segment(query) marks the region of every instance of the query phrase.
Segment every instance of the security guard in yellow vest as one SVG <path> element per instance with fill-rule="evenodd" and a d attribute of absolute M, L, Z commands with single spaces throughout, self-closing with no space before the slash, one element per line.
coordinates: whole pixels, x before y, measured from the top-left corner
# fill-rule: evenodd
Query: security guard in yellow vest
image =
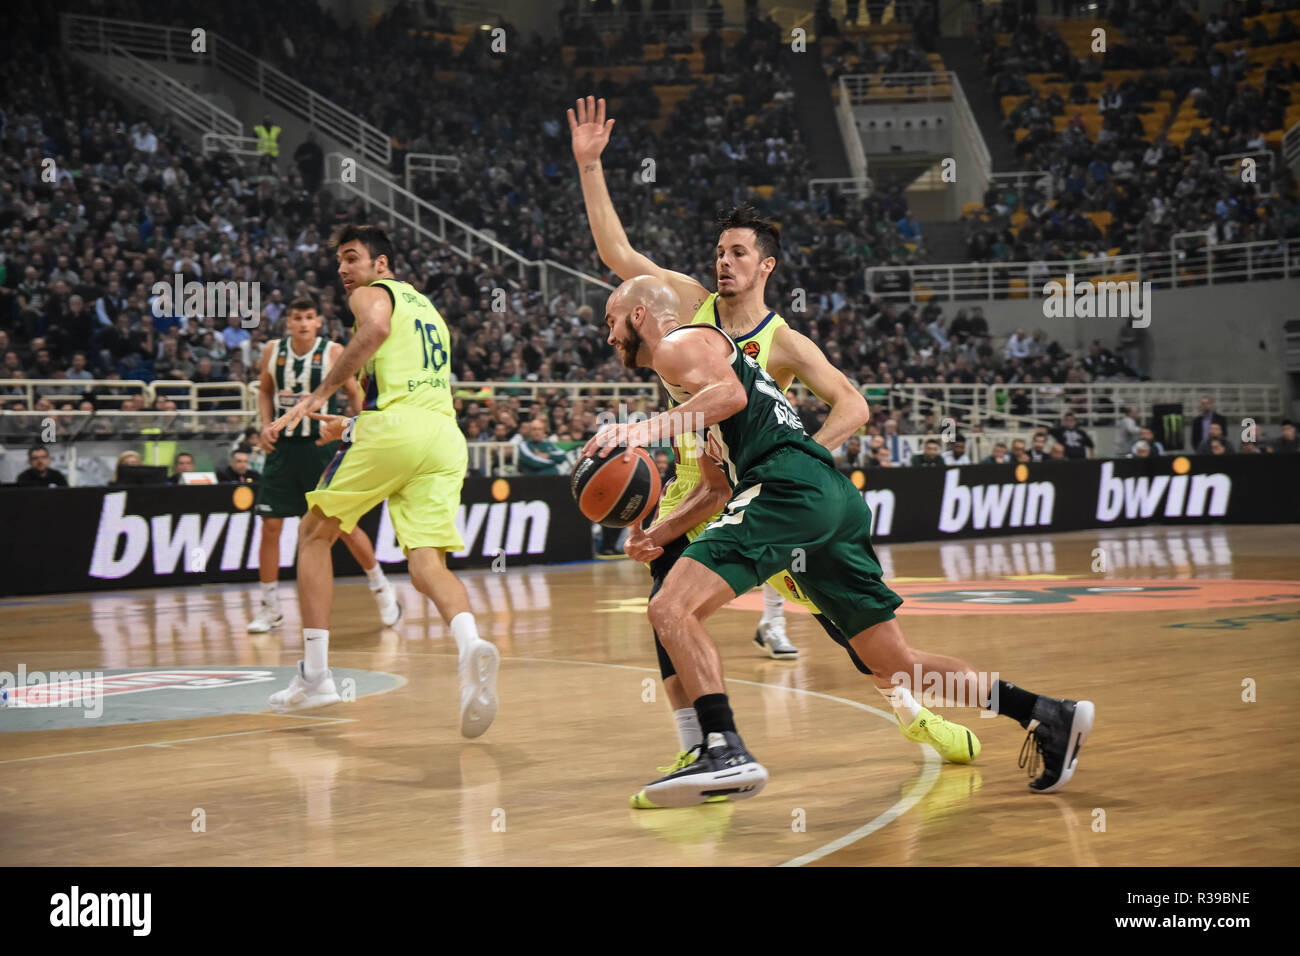
<path fill-rule="evenodd" d="M 257 141 L 256 149 L 261 162 L 265 162 L 274 167 L 279 156 L 279 145 L 278 140 L 282 130 L 281 126 L 273 125 L 269 115 L 265 115 L 261 124 L 255 126 L 254 131 Z"/>

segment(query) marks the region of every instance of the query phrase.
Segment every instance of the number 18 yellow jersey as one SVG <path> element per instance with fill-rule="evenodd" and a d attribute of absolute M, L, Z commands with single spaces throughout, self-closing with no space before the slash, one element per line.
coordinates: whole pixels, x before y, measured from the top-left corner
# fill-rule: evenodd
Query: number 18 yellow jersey
<path fill-rule="evenodd" d="M 393 309 L 389 336 L 367 363 L 359 377 L 364 396 L 363 411 L 383 410 L 392 405 L 431 411 L 454 419 L 454 409 L 450 386 L 450 336 L 445 321 L 429 300 L 408 283 L 392 279 L 379 279 L 371 285 L 386 288 L 392 299 Z"/>

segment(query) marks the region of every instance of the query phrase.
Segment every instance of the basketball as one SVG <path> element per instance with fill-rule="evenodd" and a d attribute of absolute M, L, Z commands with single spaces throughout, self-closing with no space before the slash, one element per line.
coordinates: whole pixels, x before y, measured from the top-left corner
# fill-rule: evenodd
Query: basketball
<path fill-rule="evenodd" d="M 634 449 L 632 461 L 623 461 L 625 449 L 615 448 L 604 458 L 588 456 L 582 458 L 573 469 L 570 484 L 573 496 L 583 514 L 592 521 L 611 528 L 623 528 L 641 520 L 658 501 L 661 485 L 658 469 L 647 452 L 640 448 Z"/>

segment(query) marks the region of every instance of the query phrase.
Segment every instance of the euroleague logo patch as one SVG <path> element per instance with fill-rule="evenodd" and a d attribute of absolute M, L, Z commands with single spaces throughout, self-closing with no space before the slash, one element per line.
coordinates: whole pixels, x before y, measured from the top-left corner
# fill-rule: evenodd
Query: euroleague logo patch
<path fill-rule="evenodd" d="M 751 358 L 757 359 L 762 347 L 757 341 L 748 341 L 743 347 L 743 353 Z"/>

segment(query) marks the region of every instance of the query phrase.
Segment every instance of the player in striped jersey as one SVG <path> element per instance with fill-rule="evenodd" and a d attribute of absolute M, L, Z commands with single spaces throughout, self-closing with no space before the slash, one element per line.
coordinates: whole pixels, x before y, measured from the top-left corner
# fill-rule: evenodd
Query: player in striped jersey
<path fill-rule="evenodd" d="M 300 517 L 307 511 L 306 494 L 313 490 L 339 446 L 339 442 L 321 443 L 321 422 L 309 418 L 278 436 L 269 425 L 321 385 L 344 347 L 318 335 L 322 322 L 312 298 L 294 298 L 286 310 L 286 336 L 266 343 L 262 350 L 259 386 L 259 410 L 263 427 L 258 441 L 268 455 L 253 511 L 262 518 L 259 569 L 261 600 L 260 611 L 247 628 L 251 633 L 264 633 L 284 623 L 278 595 L 280 546 L 284 517 Z M 376 558 L 371 542 L 364 530 L 357 526 L 342 539 L 367 576 L 385 626 L 396 625 L 402 609 Z M 344 387 L 353 414 L 360 412 L 364 400 L 357 380 L 349 378 Z M 337 395 L 330 400 L 330 412 L 342 411 Z"/>
<path fill-rule="evenodd" d="M 765 304 L 766 283 L 780 256 L 780 230 L 745 206 L 722 216 L 715 251 L 715 295 L 689 276 L 660 267 L 631 246 L 609 196 L 600 160 L 614 121 L 605 117 L 605 101 L 587 97 L 568 112 L 574 156 L 577 162 L 589 224 L 602 261 L 624 280 L 645 274 L 665 281 L 677 296 L 681 324 L 707 323 L 716 325 L 761 365 L 783 392 L 796 377 L 831 408 L 813 440 L 831 452 L 865 424 L 870 412 L 865 399 L 814 343 L 781 320 Z M 685 524 L 686 502 L 709 491 L 700 484 L 697 448 L 677 445 L 679 477 L 665 493 L 654 524 L 646 534 L 634 527 L 624 548 L 633 559 L 651 562 L 652 598 L 678 557 L 708 522 Z M 675 714 L 681 749 L 671 771 L 689 763 L 701 738 L 695 711 L 657 634 L 655 640 L 665 691 Z M 920 717 L 909 709 L 899 723 L 908 739 L 929 743 L 950 761 L 967 762 L 973 757 L 957 727 L 921 708 Z M 845 648 L 860 671 L 871 673 L 849 646 L 849 639 L 792 587 L 790 596 L 806 604 L 832 639 Z M 643 791 L 630 799 L 634 809 L 654 808 Z M 785 587 L 786 573 L 771 578 L 771 584 Z M 756 639 L 764 646 L 762 627 Z"/>

